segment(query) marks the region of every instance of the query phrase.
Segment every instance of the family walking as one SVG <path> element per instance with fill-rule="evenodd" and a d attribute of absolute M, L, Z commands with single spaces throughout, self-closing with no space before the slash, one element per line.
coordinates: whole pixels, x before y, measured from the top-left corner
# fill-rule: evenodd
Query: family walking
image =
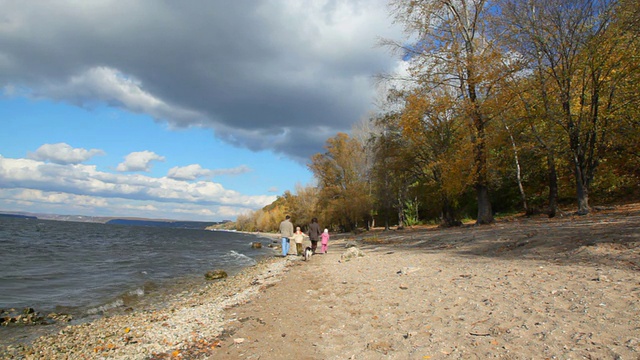
<path fill-rule="evenodd" d="M 327 228 L 322 231 L 317 219 L 314 217 L 308 227 L 308 235 L 302 232 L 300 227 L 296 227 L 296 231 L 294 232 L 294 228 L 289 216 L 288 214 L 280 224 L 279 231 L 281 236 L 282 250 L 282 256 L 285 257 L 289 252 L 291 245 L 290 243 L 292 238 L 296 245 L 296 253 L 299 257 L 303 255 L 303 248 L 302 244 L 305 236 L 308 236 L 311 243 L 311 249 L 313 254 L 317 252 L 318 241 L 321 241 L 321 249 L 322 253 L 327 253 L 330 235 Z"/>

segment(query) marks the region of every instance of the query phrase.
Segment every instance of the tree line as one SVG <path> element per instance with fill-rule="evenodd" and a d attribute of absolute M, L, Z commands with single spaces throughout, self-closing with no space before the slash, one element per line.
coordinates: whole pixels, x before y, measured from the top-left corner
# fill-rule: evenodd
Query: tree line
<path fill-rule="evenodd" d="M 327 140 L 324 153 L 315 154 L 308 165 L 317 183 L 286 192 L 273 203 L 253 213 L 238 217 L 236 228 L 248 231 L 274 231 L 286 213 L 291 215 L 294 223 L 304 226 L 314 216 L 331 229 L 345 231 L 374 226 L 410 225 L 420 222 L 434 222 L 446 226 L 460 225 L 463 219 L 475 219 L 477 224 L 492 224 L 496 213 L 519 212 L 556 216 L 562 206 L 577 208 L 577 214 L 588 214 L 592 206 L 639 198 L 640 152 L 640 9 L 633 0 L 391 0 L 389 12 L 405 30 L 406 40 L 382 39 L 379 43 L 403 59 L 404 68 L 396 73 L 376 75 L 381 92 L 378 111 L 347 134 L 342 132 Z"/>

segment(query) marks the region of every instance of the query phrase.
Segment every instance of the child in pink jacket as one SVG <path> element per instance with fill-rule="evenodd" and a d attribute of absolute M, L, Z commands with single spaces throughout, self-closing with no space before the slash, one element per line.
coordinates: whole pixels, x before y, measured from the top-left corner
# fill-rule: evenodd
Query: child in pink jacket
<path fill-rule="evenodd" d="M 328 247 L 328 242 L 330 237 L 329 234 L 328 229 L 325 228 L 323 233 L 321 235 L 321 247 L 322 253 L 327 253 Z"/>

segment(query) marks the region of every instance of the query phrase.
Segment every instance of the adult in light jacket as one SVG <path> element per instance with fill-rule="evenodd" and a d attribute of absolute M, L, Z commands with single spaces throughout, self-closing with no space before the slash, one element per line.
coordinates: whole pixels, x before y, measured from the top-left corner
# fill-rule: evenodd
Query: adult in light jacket
<path fill-rule="evenodd" d="M 290 245 L 290 240 L 293 236 L 294 231 L 293 230 L 293 225 L 290 220 L 290 216 L 288 214 L 285 219 L 280 224 L 279 230 L 281 235 L 282 247 L 282 257 L 286 257 L 289 251 Z"/>

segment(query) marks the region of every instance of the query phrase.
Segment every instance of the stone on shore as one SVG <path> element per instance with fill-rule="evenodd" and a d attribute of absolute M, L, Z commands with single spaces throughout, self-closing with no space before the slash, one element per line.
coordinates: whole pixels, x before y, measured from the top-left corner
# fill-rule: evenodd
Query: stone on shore
<path fill-rule="evenodd" d="M 0 310 L 0 325 L 4 326 L 21 325 L 39 325 L 48 323 L 46 319 L 41 314 L 30 307 L 28 307 L 19 312 L 15 309 L 5 310 Z"/>
<path fill-rule="evenodd" d="M 208 280 L 215 280 L 225 278 L 229 275 L 223 270 L 218 269 L 216 270 L 209 271 L 205 274 L 205 278 Z"/>
<path fill-rule="evenodd" d="M 357 245 L 355 241 L 347 241 L 345 245 L 345 248 L 357 247 Z"/>
<path fill-rule="evenodd" d="M 359 257 L 362 257 L 366 254 L 356 247 L 349 247 L 341 256 L 341 260 L 345 261 L 349 261 L 351 259 Z"/>

